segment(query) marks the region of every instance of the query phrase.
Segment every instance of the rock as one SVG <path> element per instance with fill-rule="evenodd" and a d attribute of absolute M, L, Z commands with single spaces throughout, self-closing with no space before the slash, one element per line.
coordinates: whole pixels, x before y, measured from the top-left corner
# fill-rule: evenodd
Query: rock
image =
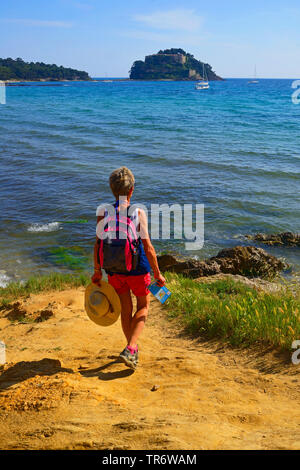
<path fill-rule="evenodd" d="M 160 388 L 159 387 L 158 385 L 154 385 L 151 389 L 152 392 L 156 391 Z"/>
<path fill-rule="evenodd" d="M 238 246 L 233 248 L 221 250 L 217 256 L 211 258 L 206 261 L 200 261 L 192 259 L 182 260 L 178 260 L 175 256 L 167 255 L 158 256 L 158 260 L 159 266 L 162 272 L 167 271 L 178 273 L 194 279 L 205 276 L 210 276 L 222 273 L 226 273 L 251 277 L 272 277 L 282 270 L 286 268 L 285 264 L 280 260 L 260 248 Z"/>
<path fill-rule="evenodd" d="M 8 305 L 3 309 L 5 313 L 6 318 L 12 322 L 17 323 L 40 322 L 47 320 L 53 316 L 54 314 L 52 310 L 48 308 L 46 308 L 40 311 L 36 311 L 32 312 L 28 306 L 27 299 L 23 302 L 18 301 Z"/>
<path fill-rule="evenodd" d="M 161 50 L 156 54 L 146 56 L 144 61 L 140 60 L 135 61 L 130 71 L 130 79 L 137 80 L 200 80 L 204 78 L 211 81 L 218 80 L 223 80 L 213 71 L 211 66 L 198 60 L 191 54 L 186 52 L 182 48 Z M 203 71 L 205 72 L 203 77 Z"/>
<path fill-rule="evenodd" d="M 221 271 L 217 263 L 213 262 L 212 263 L 203 261 L 200 261 L 192 259 L 188 259 L 183 261 L 179 260 L 173 256 L 169 255 L 158 256 L 158 260 L 159 266 L 161 271 L 168 271 L 177 273 L 182 274 L 188 277 L 195 278 L 199 277 L 212 275 L 220 273 Z"/>
<path fill-rule="evenodd" d="M 274 245 L 291 246 L 296 247 L 296 246 L 300 247 L 300 236 L 299 234 L 295 234 L 291 232 L 282 232 L 284 233 L 274 234 L 263 234 L 259 233 L 253 236 L 249 235 L 245 236 L 249 239 L 261 242 L 270 245 Z"/>
<path fill-rule="evenodd" d="M 39 316 L 34 320 L 37 322 L 41 322 L 47 320 L 53 316 L 54 315 L 52 310 L 48 309 L 41 310 Z"/>
<path fill-rule="evenodd" d="M 263 249 L 254 247 L 245 247 L 239 246 L 229 249 L 225 249 L 218 253 L 216 257 L 211 258 L 210 261 L 216 260 L 222 273 L 238 274 L 250 277 L 255 277 L 259 276 L 264 277 L 271 277 L 285 268 L 285 264 L 280 260 L 264 251 Z"/>
<path fill-rule="evenodd" d="M 23 306 L 19 301 L 18 301 L 11 304 L 4 308 L 6 318 L 12 322 L 16 322 L 21 320 L 25 318 L 26 316 L 26 311 Z"/>

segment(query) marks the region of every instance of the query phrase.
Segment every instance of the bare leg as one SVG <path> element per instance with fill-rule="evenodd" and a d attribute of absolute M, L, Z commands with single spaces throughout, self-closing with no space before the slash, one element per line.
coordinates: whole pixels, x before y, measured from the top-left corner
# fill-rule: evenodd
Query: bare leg
<path fill-rule="evenodd" d="M 131 333 L 130 337 L 128 341 L 129 346 L 135 348 L 137 345 L 137 341 L 143 330 L 148 313 L 150 301 L 150 295 L 145 296 L 137 297 L 137 310 L 131 321 Z"/>
<path fill-rule="evenodd" d="M 131 330 L 132 316 L 133 306 L 130 291 L 127 292 L 119 295 L 121 303 L 121 319 L 122 327 L 123 331 L 128 343 L 129 343 L 131 336 Z"/>

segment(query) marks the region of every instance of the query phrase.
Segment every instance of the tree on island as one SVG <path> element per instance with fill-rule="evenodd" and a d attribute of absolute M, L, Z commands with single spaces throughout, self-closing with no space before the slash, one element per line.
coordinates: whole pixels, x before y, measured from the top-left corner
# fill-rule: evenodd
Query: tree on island
<path fill-rule="evenodd" d="M 19 58 L 16 59 L 8 58 L 6 59 L 0 59 L 0 80 L 52 80 L 91 80 L 87 72 L 75 70 L 77 69 L 67 68 L 53 64 L 46 64 L 42 62 L 26 62 Z"/>

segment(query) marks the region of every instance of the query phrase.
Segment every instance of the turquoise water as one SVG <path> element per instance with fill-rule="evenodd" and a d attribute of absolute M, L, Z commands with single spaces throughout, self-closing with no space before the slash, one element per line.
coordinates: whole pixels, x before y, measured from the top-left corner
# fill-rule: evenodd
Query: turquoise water
<path fill-rule="evenodd" d="M 249 85 L 246 80 L 231 79 L 224 82 L 213 82 L 208 91 L 196 91 L 192 82 L 104 82 L 65 83 L 60 86 L 41 86 L 7 87 L 7 105 L 0 105 L 0 195 L 1 201 L 0 224 L 0 283 L 4 284 L 10 279 L 24 279 L 33 273 L 45 273 L 49 271 L 89 270 L 92 263 L 92 250 L 95 233 L 95 211 L 98 203 L 111 201 L 107 177 L 114 168 L 125 165 L 132 169 L 136 177 L 134 200 L 150 207 L 151 203 L 205 204 L 205 245 L 201 251 L 192 253 L 201 259 L 217 253 L 221 248 L 242 244 L 253 244 L 245 239 L 245 235 L 258 232 L 299 231 L 300 106 L 292 104 L 292 80 L 262 80 L 256 85 Z M 265 247 L 269 252 L 286 258 L 297 272 L 300 268 L 298 249 Z M 184 252 L 184 240 L 155 241 L 157 250 L 169 249 Z M 63 224 L 58 221 L 78 219 L 88 219 L 88 224 Z"/>

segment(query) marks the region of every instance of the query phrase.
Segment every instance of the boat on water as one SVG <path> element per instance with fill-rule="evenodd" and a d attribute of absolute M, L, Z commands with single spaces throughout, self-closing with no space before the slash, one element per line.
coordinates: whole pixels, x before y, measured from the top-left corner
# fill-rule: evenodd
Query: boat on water
<path fill-rule="evenodd" d="M 259 80 L 257 80 L 257 74 L 256 67 L 255 65 L 254 78 L 254 79 L 249 81 L 248 84 L 258 84 L 259 82 Z"/>
<path fill-rule="evenodd" d="M 209 82 L 207 81 L 200 81 L 202 82 L 198 82 L 195 86 L 196 91 L 197 90 L 202 90 L 211 88 L 210 87 Z"/>
<path fill-rule="evenodd" d="M 203 63 L 203 67 L 202 80 L 197 83 L 196 82 L 195 89 L 198 90 L 202 90 L 209 89 L 210 87 L 209 83 L 205 69 L 204 65 Z"/>

